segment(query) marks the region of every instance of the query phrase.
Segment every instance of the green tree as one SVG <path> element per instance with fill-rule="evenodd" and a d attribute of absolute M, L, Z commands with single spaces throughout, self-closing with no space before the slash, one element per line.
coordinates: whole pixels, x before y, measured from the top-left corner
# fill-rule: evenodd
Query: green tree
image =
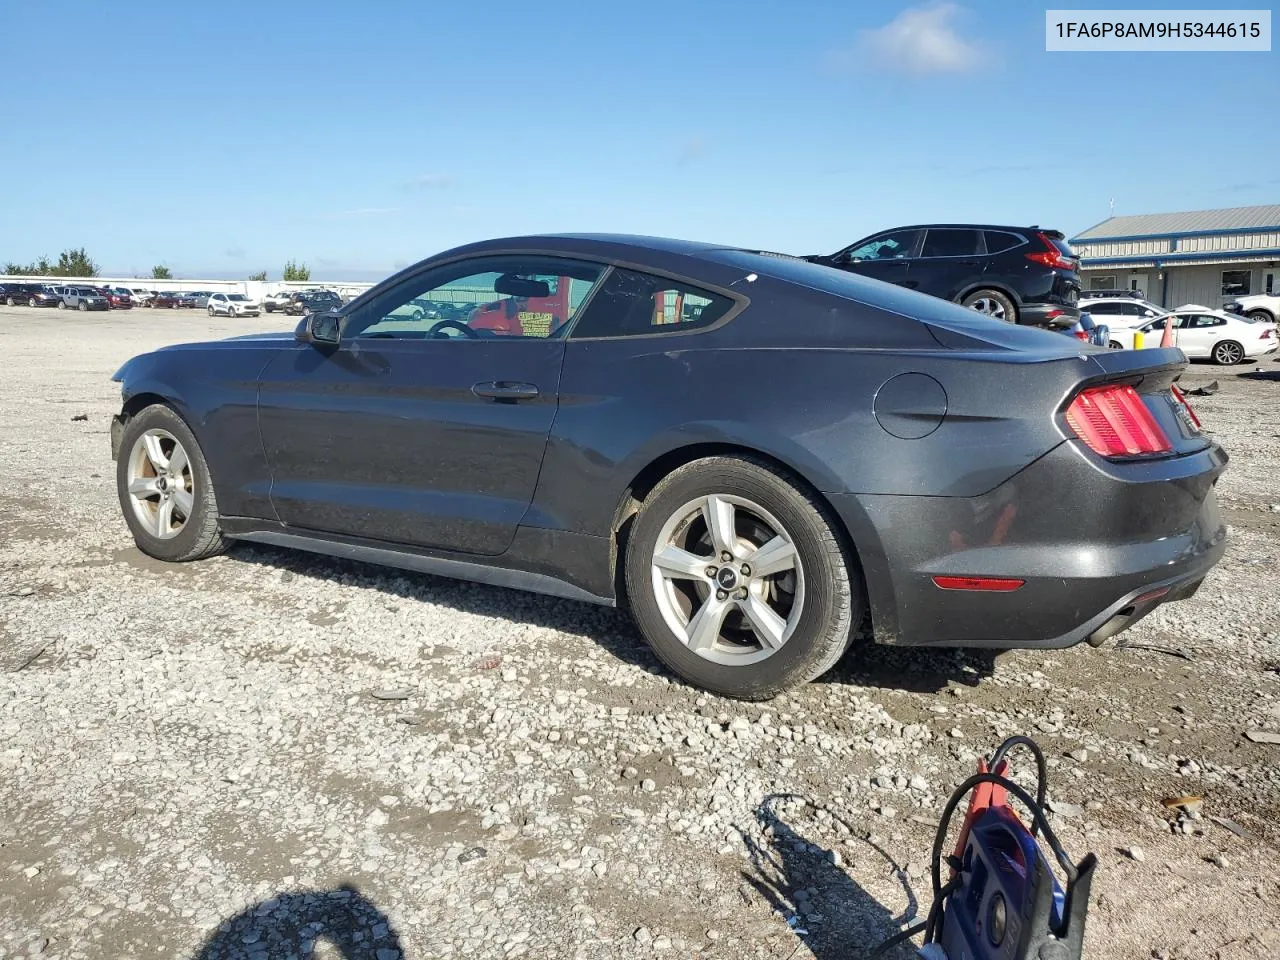
<path fill-rule="evenodd" d="M 172 274 L 167 266 L 159 265 L 155 265 L 152 270 L 151 279 L 164 280 L 172 279 Z"/>
<path fill-rule="evenodd" d="M 257 273 L 251 274 L 247 279 L 251 281 L 267 281 L 267 271 L 264 270 Z"/>
<path fill-rule="evenodd" d="M 97 264 L 89 258 L 84 248 L 64 250 L 60 255 L 58 263 L 54 269 L 55 275 L 74 277 L 92 277 L 97 275 L 99 269 Z"/>
<path fill-rule="evenodd" d="M 296 264 L 292 259 L 286 263 L 283 272 L 283 281 L 300 281 L 305 282 L 310 280 L 311 276 L 310 271 L 306 264 Z"/>
<path fill-rule="evenodd" d="M 4 274 L 15 276 L 21 275 L 32 276 L 46 276 L 53 275 L 54 269 L 46 257 L 40 257 L 36 262 L 24 265 L 12 262 L 7 263 L 4 268 Z"/>

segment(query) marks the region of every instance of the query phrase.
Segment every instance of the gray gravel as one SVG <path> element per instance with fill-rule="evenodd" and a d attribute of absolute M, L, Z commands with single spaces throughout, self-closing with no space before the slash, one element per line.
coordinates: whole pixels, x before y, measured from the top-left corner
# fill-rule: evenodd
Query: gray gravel
<path fill-rule="evenodd" d="M 0 307 L 0 811 L 0 958 L 445 957 L 856 957 L 927 908 L 931 829 L 949 792 L 1002 736 L 1031 732 L 1049 751 L 1056 826 L 1077 858 L 1092 849 L 1101 860 L 1088 936 L 1090 957 L 1272 957 L 1280 943 L 1280 746 L 1244 740 L 1243 730 L 1280 731 L 1280 516 L 1269 508 L 1280 499 L 1279 365 L 1269 361 L 1231 371 L 1196 365 L 1188 381 L 1220 380 L 1221 392 L 1192 402 L 1234 458 L 1218 489 L 1234 531 L 1230 553 L 1195 598 L 1162 609 L 1105 648 L 1000 655 L 857 648 L 828 679 L 764 705 L 719 700 L 671 681 L 621 614 L 586 605 L 249 546 L 200 564 L 169 566 L 146 559 L 131 544 L 116 503 L 106 428 L 119 396 L 108 375 L 127 357 L 165 342 L 270 329 L 280 319 L 211 320 L 198 313 L 141 310 L 85 316 Z M 1166 808 L 1164 799 L 1203 795 L 1203 806 Z"/>

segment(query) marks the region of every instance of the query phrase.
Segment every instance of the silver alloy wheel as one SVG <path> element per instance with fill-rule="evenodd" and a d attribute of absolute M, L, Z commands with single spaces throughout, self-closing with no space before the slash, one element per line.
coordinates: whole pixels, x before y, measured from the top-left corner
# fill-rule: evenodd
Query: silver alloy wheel
<path fill-rule="evenodd" d="M 1215 358 L 1220 364 L 1227 365 L 1233 365 L 1240 362 L 1243 357 L 1243 350 L 1239 345 L 1231 341 L 1225 341 L 1218 344 L 1215 350 Z"/>
<path fill-rule="evenodd" d="M 804 573 L 795 543 L 779 521 L 760 505 L 739 496 L 713 495 L 686 503 L 667 520 L 658 536 L 651 566 L 651 583 L 659 610 L 678 641 L 702 658 L 725 665 L 748 665 L 771 657 L 791 638 L 804 609 Z"/>
<path fill-rule="evenodd" d="M 129 493 L 135 515 L 147 532 L 158 539 L 169 539 L 178 535 L 184 528 L 194 509 L 194 479 L 187 453 L 177 439 L 165 429 L 153 428 L 143 433 L 135 442 L 129 456 L 127 476 Z"/>
<path fill-rule="evenodd" d="M 985 297 L 981 297 L 974 300 L 969 306 L 973 309 L 999 320 L 1006 320 L 1006 315 L 1005 310 L 1003 305 L 992 298 Z"/>

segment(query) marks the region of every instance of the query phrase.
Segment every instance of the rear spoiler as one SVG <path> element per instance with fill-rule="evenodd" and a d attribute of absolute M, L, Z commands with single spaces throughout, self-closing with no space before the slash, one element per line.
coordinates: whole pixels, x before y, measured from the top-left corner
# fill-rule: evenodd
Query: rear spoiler
<path fill-rule="evenodd" d="M 1175 347 L 1135 350 L 1108 350 L 1088 354 L 1089 358 L 1101 369 L 1097 378 L 1089 378 L 1089 382 L 1095 380 L 1116 380 L 1131 377 L 1149 377 L 1157 373 L 1172 382 L 1187 368 L 1188 360 L 1182 350 Z"/>

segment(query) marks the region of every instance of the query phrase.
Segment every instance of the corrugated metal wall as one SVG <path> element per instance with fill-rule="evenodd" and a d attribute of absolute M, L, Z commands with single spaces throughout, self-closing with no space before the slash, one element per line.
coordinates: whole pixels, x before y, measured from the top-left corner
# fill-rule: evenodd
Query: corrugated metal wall
<path fill-rule="evenodd" d="M 1113 277 L 1118 288 L 1131 289 L 1131 278 L 1139 277 L 1139 287 L 1145 290 L 1148 299 L 1171 308 L 1193 303 L 1217 308 L 1230 299 L 1222 295 L 1222 272 L 1250 270 L 1250 293 L 1265 293 L 1265 280 L 1268 273 L 1273 274 L 1273 290 L 1280 284 L 1280 269 L 1256 265 L 1215 264 L 1166 268 L 1168 278 L 1167 289 L 1162 300 L 1162 283 L 1157 270 L 1132 270 L 1125 268 L 1094 267 L 1082 269 L 1082 285 L 1086 291 L 1094 287 L 1093 280 L 1097 278 Z"/>

